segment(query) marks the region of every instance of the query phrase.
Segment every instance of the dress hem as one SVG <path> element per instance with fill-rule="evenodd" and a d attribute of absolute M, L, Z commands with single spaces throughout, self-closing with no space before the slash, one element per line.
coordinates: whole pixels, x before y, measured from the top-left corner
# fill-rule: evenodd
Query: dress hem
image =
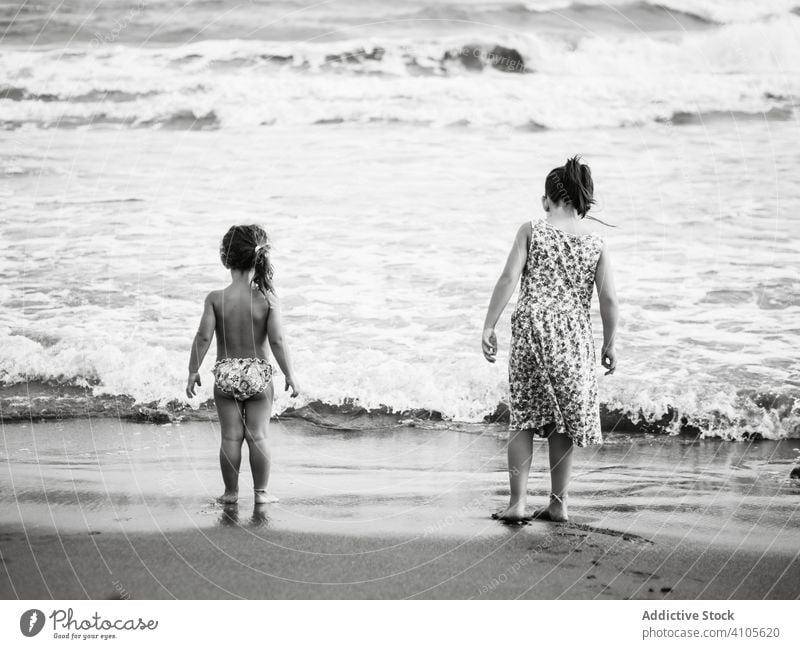
<path fill-rule="evenodd" d="M 552 419 L 548 419 L 538 425 L 529 420 L 525 421 L 521 424 L 509 424 L 508 428 L 509 432 L 514 431 L 531 430 L 535 435 L 546 439 L 548 435 L 544 434 L 543 428 L 548 424 L 556 424 L 556 432 L 562 432 L 571 438 L 574 445 L 583 448 L 590 446 L 603 444 L 603 438 L 588 438 L 585 436 L 577 436 L 565 430 L 560 431 L 556 421 Z"/>

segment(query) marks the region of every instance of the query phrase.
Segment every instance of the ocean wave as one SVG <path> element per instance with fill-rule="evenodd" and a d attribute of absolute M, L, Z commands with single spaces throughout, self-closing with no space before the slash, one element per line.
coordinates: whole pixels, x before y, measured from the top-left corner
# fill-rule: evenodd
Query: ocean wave
<path fill-rule="evenodd" d="M 36 101 L 40 102 L 63 101 L 69 101 L 77 103 L 90 102 L 128 102 L 153 95 L 155 91 L 133 92 L 112 89 L 94 90 L 80 94 L 62 94 L 40 93 L 34 92 L 25 87 L 3 86 L 0 89 L 0 99 L 5 99 L 13 101 Z"/>
<path fill-rule="evenodd" d="M 769 120 L 793 119 L 799 84 L 800 41 L 796 37 L 800 16 L 785 19 L 726 25 L 699 38 L 690 32 L 666 39 L 634 34 L 623 38 L 589 36 L 576 41 L 553 36 L 510 36 L 502 40 L 452 38 L 444 40 L 364 39 L 327 43 L 289 43 L 242 41 L 206 41 L 172 47 L 140 48 L 118 45 L 86 50 L 0 50 L 0 102 L 5 129 L 28 124 L 47 128 L 105 124 L 159 128 L 240 129 L 265 125 L 352 124 L 388 123 L 445 126 L 454 124 L 522 129 L 533 123 L 548 129 L 614 127 L 663 122 L 677 124 L 760 115 Z M 556 100 L 542 103 L 541 96 Z"/>
<path fill-rule="evenodd" d="M 800 391 L 777 393 L 744 390 L 737 393 L 735 410 L 710 404 L 703 412 L 686 412 L 673 405 L 648 411 L 639 404 L 624 405 L 614 400 L 602 403 L 600 409 L 602 430 L 606 433 L 695 436 L 733 441 L 767 439 L 800 438 Z M 27 381 L 23 383 L 0 385 L 0 420 L 6 423 L 21 421 L 106 417 L 160 424 L 217 419 L 213 399 L 190 406 L 184 399 L 138 400 L 127 394 L 110 394 L 94 388 L 83 379 L 63 382 Z M 286 405 L 275 410 L 273 418 L 300 419 L 323 428 L 345 430 L 389 428 L 399 425 L 415 426 L 438 422 L 456 425 L 496 424 L 505 426 L 510 418 L 506 401 L 498 402 L 484 417 L 465 421 L 452 417 L 447 411 L 421 407 L 396 408 L 391 405 L 365 406 L 360 398 L 345 397 L 334 402 L 309 399 L 301 405 Z"/>
<path fill-rule="evenodd" d="M 31 125 L 46 129 L 51 128 L 78 128 L 88 126 L 110 125 L 131 126 L 142 128 L 158 127 L 168 130 L 210 130 L 219 128 L 219 121 L 213 110 L 203 114 L 196 114 L 190 109 L 180 109 L 157 116 L 152 116 L 142 119 L 135 116 L 115 116 L 103 111 L 80 115 L 73 115 L 61 116 L 55 119 L 29 120 L 0 120 L 0 128 L 11 129 L 19 128 L 25 125 Z"/>
<path fill-rule="evenodd" d="M 316 126 L 377 125 L 404 126 L 419 128 L 494 128 L 523 133 L 534 133 L 565 128 L 598 126 L 612 128 L 641 127 L 649 123 L 686 126 L 725 122 L 733 124 L 743 121 L 787 122 L 798 120 L 798 106 L 792 102 L 748 110 L 724 109 L 655 111 L 650 115 L 635 115 L 628 111 L 618 116 L 598 110 L 593 120 L 571 124 L 562 116 L 554 121 L 538 113 L 531 114 L 522 109 L 499 111 L 496 120 L 484 114 L 477 115 L 471 110 L 462 111 L 455 107 L 445 111 L 399 111 L 394 115 L 383 106 L 376 106 L 375 111 L 355 110 L 350 106 L 331 107 L 329 115 L 321 116 L 319 110 L 291 114 L 288 110 L 281 116 L 270 114 L 255 115 L 253 110 L 245 111 L 240 121 L 226 108 L 218 111 L 208 106 L 193 108 L 193 102 L 177 101 L 161 110 L 116 110 L 103 106 L 83 105 L 80 110 L 36 110 L 37 115 L 0 119 L 0 129 L 13 130 L 27 126 L 45 129 L 69 129 L 97 126 L 110 126 L 175 130 L 214 130 L 222 128 L 237 130 L 242 128 L 305 124 Z M 3 168 L 11 175 L 36 172 L 13 163 Z"/>
<path fill-rule="evenodd" d="M 683 30 L 695 28 L 704 28 L 727 24 L 755 22 L 790 13 L 794 10 L 794 0 L 768 0 L 756 3 L 745 0 L 709 0 L 699 3 L 695 0 L 654 0 L 612 2 L 583 0 L 578 2 L 566 3 L 561 10 L 580 12 L 597 12 L 598 17 L 609 13 L 612 20 L 624 19 L 628 27 L 645 30 L 649 28 L 655 30 Z M 534 9 L 538 6 L 534 3 L 526 6 Z"/>
<path fill-rule="evenodd" d="M 395 76 L 378 82 L 358 77 L 310 76 L 300 73 L 297 78 L 261 78 L 259 93 L 249 87 L 250 79 L 229 82 L 219 89 L 212 83 L 191 83 L 172 89 L 161 87 L 136 91 L 123 79 L 117 80 L 117 88 L 100 82 L 98 88 L 85 87 L 44 89 L 10 85 L 0 86 L 0 101 L 6 100 L 0 128 L 13 129 L 28 125 L 44 128 L 74 128 L 96 125 L 195 130 L 305 124 L 321 125 L 376 124 L 452 127 L 497 127 L 532 132 L 561 128 L 638 126 L 653 122 L 679 126 L 719 122 L 796 120 L 798 106 L 794 93 L 800 91 L 800 76 L 787 86 L 785 77 L 752 79 L 750 84 L 735 76 L 714 77 L 704 76 L 697 79 L 698 92 L 691 103 L 680 95 L 653 102 L 654 80 L 645 86 L 631 87 L 626 78 L 604 78 L 594 85 L 598 93 L 618 92 L 627 102 L 611 106 L 594 105 L 591 111 L 584 109 L 594 103 L 590 87 L 566 86 L 563 93 L 573 93 L 576 101 L 548 112 L 548 106 L 532 101 L 544 87 L 559 83 L 546 73 L 535 74 L 526 86 L 512 85 L 495 76 L 476 87 L 468 76 L 456 75 L 444 84 Z M 522 55 L 513 47 L 469 45 L 444 52 L 441 65 L 473 69 L 506 67 L 518 73 L 527 73 Z M 363 48 L 325 57 L 341 65 L 358 65 L 364 61 L 380 61 L 383 55 Z M 293 94 L 281 98 L 290 85 Z"/>
<path fill-rule="evenodd" d="M 108 0 L 92 8 L 66 3 L 44 2 L 0 5 L 0 26 L 6 43 L 33 45 L 68 43 L 100 45 L 113 44 L 174 44 L 206 39 L 248 38 L 258 40 L 295 41 L 346 38 L 355 31 L 378 31 L 395 35 L 417 32 L 433 27 L 450 31 L 466 31 L 479 24 L 483 29 L 606 34 L 652 32 L 682 33 L 688 30 L 706 30 L 722 24 L 752 22 L 797 11 L 793 0 L 764 0 L 758 3 L 741 0 L 709 0 L 700 4 L 692 0 L 619 0 L 610 2 L 597 0 L 530 0 L 526 2 L 497 0 L 463 3 L 417 0 L 399 3 L 388 0 L 339 0 L 335 3 L 300 3 L 294 0 L 233 5 L 224 0 L 188 4 L 177 8 L 168 0 Z"/>
<path fill-rule="evenodd" d="M 183 396 L 185 353 L 152 343 L 143 349 L 132 339 L 125 344 L 99 338 L 91 341 L 80 327 L 39 335 L 6 330 L 0 341 L 0 417 L 9 421 L 30 418 L 109 416 L 160 422 L 214 416 L 210 380 L 207 366 L 200 371 L 204 379 L 196 400 L 188 402 Z M 359 425 L 376 418 L 438 420 L 469 423 L 507 423 L 507 382 L 476 355 L 444 363 L 425 364 L 394 357 L 380 350 L 364 350 L 335 361 L 324 354 L 297 349 L 294 362 L 304 370 L 305 397 L 292 401 L 281 389 L 281 379 L 276 379 L 275 412 L 283 416 L 304 417 L 314 422 L 315 413 L 326 412 L 341 426 L 340 416 L 361 417 Z M 800 389 L 785 382 L 777 389 L 738 387 L 707 381 L 642 382 L 634 375 L 601 385 L 601 411 L 605 430 L 660 434 L 692 434 L 736 440 L 756 437 L 771 439 L 800 437 Z M 110 296 L 96 287 L 86 294 L 94 297 L 92 305 L 79 304 L 75 308 L 101 310 L 106 307 Z M 30 294 L 25 300 L 31 307 L 47 308 L 44 295 Z"/>
<path fill-rule="evenodd" d="M 508 26 L 516 28 L 534 28 L 540 31 L 551 30 L 570 30 L 600 33 L 615 30 L 638 32 L 708 29 L 721 24 L 709 13 L 702 13 L 688 6 L 673 6 L 660 2 L 654 3 L 642 0 L 633 2 L 609 3 L 576 2 L 554 7 L 550 7 L 529 3 L 510 3 L 484 4 L 476 7 L 462 4 L 431 5 L 419 9 L 413 17 L 420 19 L 467 22 L 471 21 Z"/>
<path fill-rule="evenodd" d="M 657 122 L 667 123 L 675 126 L 705 124 L 716 122 L 728 122 L 733 123 L 741 121 L 793 121 L 798 119 L 798 106 L 792 103 L 788 103 L 780 106 L 775 106 L 764 111 L 754 111 L 750 112 L 739 110 L 717 110 L 692 112 L 686 111 L 677 111 L 668 118 L 657 118 Z"/>

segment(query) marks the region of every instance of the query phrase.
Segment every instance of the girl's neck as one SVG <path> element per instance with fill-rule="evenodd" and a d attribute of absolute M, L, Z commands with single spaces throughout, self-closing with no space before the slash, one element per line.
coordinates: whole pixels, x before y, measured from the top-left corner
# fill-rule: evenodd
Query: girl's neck
<path fill-rule="evenodd" d="M 231 276 L 232 285 L 238 285 L 249 286 L 252 279 L 253 271 L 243 271 L 232 269 L 230 270 Z"/>
<path fill-rule="evenodd" d="M 616 228 L 617 226 L 608 223 L 595 217 L 586 215 L 580 217 L 574 209 L 552 208 L 545 215 L 545 219 L 552 224 L 559 223 L 572 225 L 577 223 L 584 222 L 586 219 L 598 222 L 608 227 Z"/>
<path fill-rule="evenodd" d="M 546 213 L 546 219 L 550 221 L 561 222 L 567 221 L 572 222 L 581 220 L 574 208 L 551 208 L 549 212 Z"/>

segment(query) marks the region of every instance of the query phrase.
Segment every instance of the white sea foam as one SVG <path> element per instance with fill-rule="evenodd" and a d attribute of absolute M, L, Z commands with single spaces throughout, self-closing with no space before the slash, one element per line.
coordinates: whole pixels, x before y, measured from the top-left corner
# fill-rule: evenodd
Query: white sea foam
<path fill-rule="evenodd" d="M 800 285 L 795 277 L 797 222 L 788 217 L 800 204 L 792 166 L 777 161 L 793 156 L 794 124 L 739 123 L 734 133 L 724 125 L 686 126 L 676 141 L 674 127 L 656 125 L 641 129 L 530 133 L 405 128 L 284 128 L 187 134 L 123 129 L 25 133 L 27 147 L 42 154 L 14 161 L 30 169 L 60 169 L 40 185 L 37 174 L 12 175 L 0 181 L 9 189 L 0 247 L 6 270 L 0 288 L 0 367 L 4 383 L 48 378 L 93 386 L 95 391 L 131 395 L 142 401 L 182 399 L 189 345 L 206 291 L 223 286 L 227 277 L 217 258 L 218 239 L 232 222 L 263 222 L 273 234 L 276 277 L 305 400 L 339 403 L 350 397 L 367 408 L 430 409 L 461 421 L 479 421 L 507 397 L 508 311 L 498 328 L 501 350 L 497 365 L 486 364 L 479 352 L 480 327 L 491 289 L 519 222 L 537 217 L 541 179 L 561 158 L 577 150 L 593 165 L 598 193 L 597 215 L 620 226 L 618 230 L 601 230 L 611 246 L 622 310 L 618 374 L 599 378 L 602 402 L 652 422 L 672 413 L 675 431 L 684 417 L 710 434 L 738 438 L 745 432 L 774 437 L 798 434 L 798 406 L 770 407 L 769 399 L 754 400 L 752 392 L 788 398 L 800 388 L 797 348 Z M 212 351 L 204 367 L 201 400 L 210 397 Z M 291 404 L 277 375 L 278 411 Z M 0 135 L 10 147 L 18 133 Z"/>
<path fill-rule="evenodd" d="M 529 74 L 511 74 L 488 70 L 476 75 L 451 62 L 443 63 L 443 55 L 473 41 L 486 50 L 493 40 L 481 33 L 431 41 L 361 39 L 331 43 L 282 43 L 255 41 L 208 41 L 164 48 L 111 45 L 96 50 L 0 50 L 0 87 L 13 88 L 16 99 L 1 100 L 3 121 L 10 124 L 77 125 L 98 122 L 120 122 L 136 126 L 197 126 L 244 130 L 262 125 L 310 124 L 337 121 L 364 123 L 383 121 L 447 126 L 454 124 L 498 127 L 538 125 L 556 129 L 621 126 L 671 118 L 676 113 L 764 113 L 775 107 L 792 111 L 792 97 L 800 93 L 800 41 L 797 37 L 800 16 L 788 15 L 754 22 L 725 25 L 710 32 L 688 32 L 656 37 L 649 34 L 585 34 L 577 41 L 554 34 L 504 35 L 502 44 L 520 51 Z M 326 56 L 351 54 L 347 60 L 326 61 Z M 279 64 L 264 57 L 292 57 Z"/>
<path fill-rule="evenodd" d="M 569 154 L 582 152 L 595 170 L 599 216 L 622 226 L 609 232 L 623 311 L 618 375 L 600 378 L 602 403 L 649 422 L 671 415 L 673 430 L 688 421 L 708 433 L 739 438 L 746 432 L 772 437 L 799 434 L 798 408 L 753 396 L 765 392 L 790 400 L 800 390 L 797 259 L 797 116 L 794 99 L 800 92 L 800 18 L 789 2 L 661 3 L 671 11 L 643 2 L 580 4 L 544 0 L 527 3 L 338 3 L 306 9 L 282 23 L 287 5 L 270 2 L 210 23 L 204 9 L 189 6 L 174 34 L 160 30 L 167 4 L 154 3 L 113 40 L 91 43 L 115 15 L 104 5 L 83 33 L 57 13 L 35 46 L 14 26 L 0 48 L 0 113 L 2 146 L 0 252 L 0 381 L 11 384 L 38 379 L 64 381 L 144 401 L 181 399 L 189 344 L 204 293 L 227 281 L 216 257 L 219 237 L 232 222 L 264 222 L 273 233 L 278 280 L 305 399 L 337 403 L 349 398 L 368 408 L 429 409 L 461 421 L 479 421 L 507 397 L 508 314 L 500 324 L 501 353 L 497 366 L 484 363 L 478 347 L 483 308 L 518 223 L 536 216 L 542 177 Z M 444 54 L 479 48 L 484 54 L 497 43 L 522 55 L 526 73 L 474 72 Z M 210 397 L 209 357 L 199 398 Z M 370 17 L 389 11 L 392 21 L 370 26 Z M 278 410 L 291 402 L 279 389 Z M 172 132 L 194 127 L 210 133 Z"/>

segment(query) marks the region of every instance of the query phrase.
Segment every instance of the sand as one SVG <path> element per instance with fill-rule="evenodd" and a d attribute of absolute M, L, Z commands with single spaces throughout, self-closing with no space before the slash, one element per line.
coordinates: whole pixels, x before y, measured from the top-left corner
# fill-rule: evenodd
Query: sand
<path fill-rule="evenodd" d="M 7 598 L 510 598 L 708 599 L 797 598 L 800 594 L 800 487 L 787 477 L 797 446 L 791 441 L 731 442 L 658 437 L 609 437 L 606 445 L 576 451 L 569 524 L 538 522 L 511 528 L 489 519 L 507 497 L 504 441 L 497 427 L 450 428 L 445 425 L 367 430 L 328 430 L 302 422 L 273 422 L 273 492 L 280 501 L 254 508 L 249 471 L 242 470 L 240 504 L 226 508 L 211 502 L 221 491 L 216 454 L 218 430 L 215 421 L 160 426 L 105 419 L 4 425 L 0 474 L 0 596 Z M 532 507 L 544 501 L 547 493 L 546 443 L 537 443 L 530 489 Z"/>

